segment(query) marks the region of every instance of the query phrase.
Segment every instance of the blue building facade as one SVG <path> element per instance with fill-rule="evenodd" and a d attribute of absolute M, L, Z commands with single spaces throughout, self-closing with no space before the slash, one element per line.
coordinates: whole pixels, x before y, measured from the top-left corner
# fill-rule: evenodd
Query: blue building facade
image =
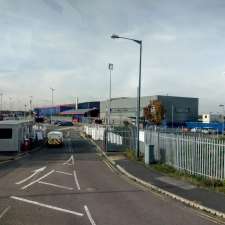
<path fill-rule="evenodd" d="M 40 107 L 34 108 L 34 111 L 37 117 L 48 117 L 52 115 L 58 115 L 62 112 L 69 110 L 75 109 L 75 104 L 63 104 L 65 105 L 48 106 L 44 107 Z M 99 110 L 100 108 L 100 102 L 96 101 L 94 102 L 83 102 L 78 104 L 78 109 L 91 109 L 95 108 Z"/>

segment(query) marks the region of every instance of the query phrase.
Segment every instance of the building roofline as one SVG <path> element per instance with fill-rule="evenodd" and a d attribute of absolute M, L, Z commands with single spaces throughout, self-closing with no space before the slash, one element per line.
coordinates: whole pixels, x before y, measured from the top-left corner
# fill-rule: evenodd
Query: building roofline
<path fill-rule="evenodd" d="M 150 96 L 141 96 L 141 98 L 145 98 L 149 97 L 147 98 L 156 97 L 168 97 L 179 98 L 183 98 L 196 99 L 200 99 L 196 97 L 181 96 L 164 95 L 152 95 Z M 115 100 L 130 99 L 134 99 L 138 97 L 114 97 L 116 98 L 111 98 L 111 100 Z M 103 100 L 100 102 L 108 101 L 108 99 L 104 100 Z"/>
<path fill-rule="evenodd" d="M 51 105 L 34 107 L 34 109 L 46 108 L 59 107 L 67 106 L 71 106 L 75 107 L 75 103 L 70 103 L 68 104 L 64 104 L 52 105 L 54 106 Z M 78 106 L 79 104 L 88 103 L 100 103 L 100 101 L 88 101 L 86 102 L 78 102 Z"/>

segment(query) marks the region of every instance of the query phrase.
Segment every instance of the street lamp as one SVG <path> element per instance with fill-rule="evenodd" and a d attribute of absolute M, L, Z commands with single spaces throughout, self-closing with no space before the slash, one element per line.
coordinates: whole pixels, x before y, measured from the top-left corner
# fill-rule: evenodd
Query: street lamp
<path fill-rule="evenodd" d="M 51 94 L 52 99 L 52 103 L 51 116 L 50 123 L 52 123 L 52 119 L 53 109 L 53 92 L 56 90 L 54 88 L 50 88 L 51 92 L 52 96 Z"/>
<path fill-rule="evenodd" d="M 137 107 L 136 122 L 137 134 L 136 145 L 137 157 L 139 157 L 139 148 L 140 150 L 139 141 L 139 136 L 140 120 L 140 104 L 141 88 L 141 74 L 142 58 L 142 40 L 132 39 L 133 38 L 122 37 L 118 35 L 114 34 L 112 34 L 111 37 L 113 39 L 124 39 L 128 40 L 133 41 L 139 44 L 140 48 L 140 52 L 139 67 L 139 76 L 138 85 L 137 102 Z"/>
<path fill-rule="evenodd" d="M 172 103 L 172 110 L 171 114 L 172 118 L 172 130 L 174 126 L 173 127 L 174 121 L 174 105 Z"/>
<path fill-rule="evenodd" d="M 3 111 L 3 93 L 0 93 L 1 99 L 1 111 Z"/>
<path fill-rule="evenodd" d="M 24 120 L 26 120 L 26 114 L 27 108 L 27 104 L 24 104 Z"/>
<path fill-rule="evenodd" d="M 223 110 L 223 115 L 222 113 L 223 118 L 222 122 L 223 120 L 222 127 L 222 134 L 224 134 L 224 120 L 225 108 L 223 104 L 220 104 L 219 107 L 221 107 Z"/>
<path fill-rule="evenodd" d="M 111 73 L 113 69 L 113 65 L 114 64 L 110 63 L 108 64 L 108 68 L 110 72 L 110 78 L 109 93 L 109 106 L 108 109 L 109 107 L 108 112 L 108 125 L 112 124 L 111 123 Z"/>
<path fill-rule="evenodd" d="M 12 101 L 12 97 L 9 97 L 9 109 L 11 116 L 12 114 L 13 106 Z"/>

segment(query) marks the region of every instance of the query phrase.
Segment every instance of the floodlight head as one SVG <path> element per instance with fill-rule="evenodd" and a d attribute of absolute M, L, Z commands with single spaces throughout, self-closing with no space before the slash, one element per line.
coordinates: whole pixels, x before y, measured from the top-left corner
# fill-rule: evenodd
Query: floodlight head
<path fill-rule="evenodd" d="M 114 39 L 120 38 L 118 35 L 114 34 L 113 35 L 112 33 L 111 38 Z"/>

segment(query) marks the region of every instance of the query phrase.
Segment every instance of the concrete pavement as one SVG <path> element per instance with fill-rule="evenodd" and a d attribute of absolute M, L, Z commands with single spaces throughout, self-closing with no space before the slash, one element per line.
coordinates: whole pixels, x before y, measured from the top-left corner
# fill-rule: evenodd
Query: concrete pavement
<path fill-rule="evenodd" d="M 208 225 L 215 224 L 216 220 L 207 217 L 194 210 L 183 205 L 168 198 L 148 191 L 129 180 L 120 176 L 103 161 L 101 159 L 96 152 L 96 147 L 80 137 L 76 130 L 72 130 L 66 132 L 65 145 L 63 148 L 44 148 L 40 151 L 32 154 L 22 159 L 0 166 L 0 225 L 70 225 L 74 224 L 81 225 L 118 225 L 145 225 L 149 224 L 160 225 L 164 224 L 169 225 L 197 224 Z"/>
<path fill-rule="evenodd" d="M 124 159 L 120 159 L 115 162 L 128 172 L 137 177 L 158 187 L 169 192 L 180 196 L 191 201 L 194 201 L 204 206 L 220 212 L 225 213 L 225 194 L 213 191 L 212 191 L 192 185 L 186 181 L 184 181 L 171 177 L 165 175 L 152 169 L 145 166 L 137 162 Z"/>

